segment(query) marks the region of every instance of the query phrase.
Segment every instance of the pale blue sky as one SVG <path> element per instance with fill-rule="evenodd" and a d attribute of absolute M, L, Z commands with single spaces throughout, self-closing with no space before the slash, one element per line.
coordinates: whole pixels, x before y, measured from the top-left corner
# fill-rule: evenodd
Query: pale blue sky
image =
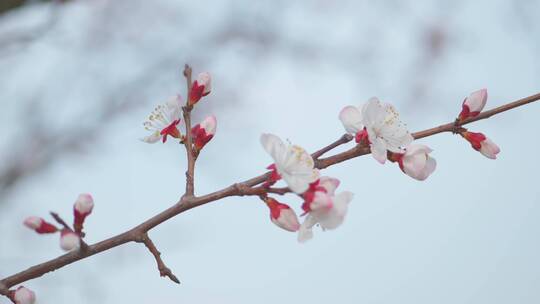
<path fill-rule="evenodd" d="M 32 141 L 32 136 L 20 138 L 19 126 L 28 103 L 50 131 L 92 125 L 103 109 L 120 100 L 141 101 L 102 127 L 89 144 L 59 157 L 51 166 L 21 181 L 0 204 L 0 278 L 60 254 L 56 237 L 38 237 L 19 225 L 26 215 L 44 215 L 52 209 L 69 216 L 71 204 L 81 191 L 94 194 L 96 209 L 86 225 L 90 244 L 123 231 L 173 204 L 182 195 L 185 164 L 183 147 L 172 143 L 149 145 L 137 140 L 145 134 L 141 124 L 154 104 L 185 90 L 179 72 L 183 62 L 190 61 L 196 71 L 209 70 L 213 75 L 213 93 L 196 108 L 198 117 L 212 113 L 218 117 L 218 134 L 202 153 L 197 166 L 197 194 L 203 194 L 259 174 L 272 161 L 259 145 L 259 134 L 270 131 L 312 151 L 338 138 L 344 131 L 336 116 L 344 105 L 360 103 L 375 95 L 395 105 L 412 132 L 454 120 L 463 99 L 472 91 L 486 86 L 489 92 L 488 109 L 540 91 L 540 26 L 532 12 L 540 10 L 540 1 L 454 1 L 452 5 L 436 1 L 341 1 L 285 2 L 217 1 L 211 4 L 166 0 L 152 1 L 73 1 L 61 8 L 59 20 L 48 34 L 14 54 L 0 58 L 0 99 L 5 108 L 0 117 L 9 127 L 0 142 L 0 155 L 7 160 L 14 147 Z M 536 186 L 540 165 L 537 158 L 540 105 L 533 104 L 472 125 L 471 130 L 484 132 L 502 148 L 497 161 L 485 159 L 458 136 L 443 134 L 420 141 L 432 147 L 439 167 L 426 182 L 413 181 L 392 164 L 380 165 L 368 155 L 323 171 L 342 180 L 341 189 L 356 193 L 345 225 L 332 232 L 315 231 L 315 239 L 304 245 L 296 243 L 296 235 L 280 230 L 269 221 L 267 208 L 255 198 L 231 198 L 187 212 L 150 232 L 164 259 L 182 281 L 180 287 L 158 276 L 154 261 L 143 246 L 133 244 L 114 249 L 25 284 L 36 292 L 41 303 L 318 303 L 538 303 L 540 299 L 540 241 L 540 189 Z M 43 6 L 35 6 L 0 18 L 0 33 L 32 25 L 46 18 Z M 433 57 L 426 47 L 425 37 L 431 33 L 444 36 L 442 51 Z M 288 195 L 282 200 L 299 210 L 300 199 Z"/>

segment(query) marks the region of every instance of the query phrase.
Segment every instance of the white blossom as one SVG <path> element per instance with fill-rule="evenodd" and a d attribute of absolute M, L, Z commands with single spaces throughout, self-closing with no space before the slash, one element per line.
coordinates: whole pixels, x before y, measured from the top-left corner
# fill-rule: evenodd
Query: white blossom
<path fill-rule="evenodd" d="M 318 208 L 309 212 L 306 217 L 299 230 L 298 239 L 299 242 L 305 242 L 313 237 L 313 227 L 317 224 L 319 224 L 323 230 L 330 230 L 335 229 L 343 223 L 348 210 L 348 206 L 353 197 L 353 193 L 347 191 L 339 193 L 338 195 L 332 197 L 332 205 L 328 208 Z"/>
<path fill-rule="evenodd" d="M 428 176 L 432 174 L 436 168 L 436 160 L 428 155 L 433 151 L 429 147 L 419 144 L 412 144 L 407 146 L 404 153 L 400 155 L 398 160 L 401 170 L 406 174 L 415 179 L 420 180 L 425 180 Z"/>
<path fill-rule="evenodd" d="M 319 176 L 319 171 L 314 168 L 314 162 L 310 154 L 306 152 L 303 148 L 296 145 L 286 144 L 278 137 L 272 134 L 263 134 L 261 137 L 261 142 L 267 153 L 269 153 L 275 162 L 275 168 L 280 176 L 287 184 L 292 191 L 299 194 L 303 193 L 308 189 L 310 184 L 317 180 Z"/>
<path fill-rule="evenodd" d="M 180 121 L 181 107 L 181 98 L 179 95 L 170 98 L 165 104 L 161 104 L 156 107 L 153 112 L 149 115 L 148 119 L 144 124 L 145 129 L 152 133 L 141 140 L 148 143 L 155 143 L 161 139 L 164 143 L 167 139 L 168 134 L 169 135 L 176 138 L 180 138 L 180 132 L 177 127 Z"/>
<path fill-rule="evenodd" d="M 373 97 L 360 108 L 348 106 L 343 109 L 340 114 L 340 119 L 344 126 L 347 132 L 355 134 L 360 139 L 362 132 L 366 132 L 373 157 L 381 163 L 385 163 L 387 156 L 387 150 L 394 152 L 398 152 L 413 141 L 413 137 L 399 118 L 399 114 L 392 105 L 385 103 L 381 103 L 377 98 Z"/>

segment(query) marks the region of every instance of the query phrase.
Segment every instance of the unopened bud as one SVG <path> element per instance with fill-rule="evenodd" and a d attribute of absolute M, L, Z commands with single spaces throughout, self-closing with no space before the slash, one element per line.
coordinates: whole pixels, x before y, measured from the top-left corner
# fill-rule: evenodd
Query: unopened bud
<path fill-rule="evenodd" d="M 197 103 L 202 97 L 207 95 L 210 93 L 211 89 L 211 77 L 209 73 L 207 72 L 203 72 L 198 75 L 197 80 L 195 80 L 192 86 L 189 97 L 189 105 L 193 105 Z"/>
<path fill-rule="evenodd" d="M 267 198 L 266 203 L 270 210 L 270 217 L 272 222 L 279 227 L 285 230 L 292 232 L 296 232 L 300 227 L 296 213 L 288 205 L 280 203 L 272 198 Z"/>
<path fill-rule="evenodd" d="M 13 301 L 16 304 L 34 304 L 36 300 L 36 297 L 34 292 L 26 287 L 20 286 L 16 290 L 11 292 L 10 297 Z"/>
<path fill-rule="evenodd" d="M 462 110 L 459 115 L 458 119 L 462 121 L 468 118 L 476 117 L 483 109 L 486 104 L 487 100 L 487 89 L 481 89 L 470 94 L 464 101 L 462 105 Z"/>
<path fill-rule="evenodd" d="M 60 247 L 65 251 L 69 251 L 76 250 L 80 248 L 80 236 L 75 233 L 67 229 L 63 229 L 61 232 L 60 243 Z"/>
<path fill-rule="evenodd" d="M 43 234 L 54 233 L 58 231 L 58 228 L 52 224 L 49 223 L 42 218 L 34 216 L 30 216 L 24 220 L 24 225 L 29 228 L 40 234 Z"/>
<path fill-rule="evenodd" d="M 90 194 L 80 194 L 77 199 L 73 206 L 74 214 L 74 227 L 76 232 L 82 231 L 85 218 L 90 215 L 93 209 L 94 205 L 93 199 Z"/>
<path fill-rule="evenodd" d="M 216 116 L 212 115 L 207 117 L 199 124 L 198 124 L 192 128 L 192 135 L 194 144 L 197 150 L 201 150 L 213 137 L 215 135 L 217 126 L 217 121 Z"/>

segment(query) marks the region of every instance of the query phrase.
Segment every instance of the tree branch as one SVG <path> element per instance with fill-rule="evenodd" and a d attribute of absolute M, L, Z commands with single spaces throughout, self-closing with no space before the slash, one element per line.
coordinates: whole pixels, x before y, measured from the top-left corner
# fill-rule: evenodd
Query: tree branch
<path fill-rule="evenodd" d="M 481 113 L 475 117 L 467 119 L 460 123 L 455 121 L 432 128 L 417 132 L 412 134 L 415 139 L 418 139 L 445 132 L 455 132 L 460 127 L 467 124 L 489 118 L 495 115 L 512 109 L 521 106 L 540 100 L 540 93 L 538 93 L 515 101 Z M 323 169 L 330 166 L 347 160 L 353 158 L 370 153 L 369 147 L 365 146 L 354 146 L 356 147 L 330 157 L 316 161 L 318 169 Z"/>
<path fill-rule="evenodd" d="M 270 173 L 263 174 L 206 195 L 198 197 L 191 195 L 184 195 L 179 202 L 130 230 L 90 246 L 84 251 L 77 251 L 68 253 L 61 256 L 0 280 L 0 294 L 5 294 L 6 289 L 16 285 L 42 276 L 47 273 L 54 271 L 79 260 L 87 258 L 96 254 L 130 242 L 142 242 L 148 231 L 162 223 L 186 211 L 223 198 L 232 196 L 255 195 L 263 194 L 265 189 L 261 187 L 253 187 L 268 179 Z M 316 168 L 323 169 L 352 158 L 370 153 L 369 147 L 357 145 L 351 149 L 327 158 L 316 160 Z M 463 125 L 478 121 L 540 99 L 540 93 L 533 95 L 482 113 L 476 117 L 466 120 L 457 126 Z M 452 132 L 457 125 L 453 122 L 412 134 L 417 139 L 445 132 Z M 314 153 L 312 157 L 316 158 L 353 139 L 348 136 L 342 136 L 340 139 Z M 266 192 L 281 194 L 287 193 L 289 188 L 269 188 Z M 150 245 L 149 249 L 154 255 L 159 266 L 159 259 Z M 194 164 L 193 154 L 191 160 Z M 146 245 L 151 244 L 147 241 Z"/>
<path fill-rule="evenodd" d="M 143 234 L 142 238 L 137 241 L 138 242 L 144 243 L 147 249 L 151 252 L 155 259 L 157 264 L 158 269 L 160 273 L 160 276 L 163 277 L 167 276 L 170 280 L 180 285 L 180 281 L 178 279 L 172 272 L 165 264 L 161 258 L 161 254 L 156 247 L 153 242 L 149 237 L 147 233 L 146 233 L 144 234 Z"/>
<path fill-rule="evenodd" d="M 418 139 L 444 132 L 452 132 L 455 126 L 460 126 L 468 124 L 477 121 L 489 118 L 495 115 L 515 108 L 521 106 L 540 100 L 540 93 L 532 95 L 513 102 L 509 103 L 503 105 L 481 113 L 477 116 L 472 118 L 467 119 L 461 123 L 455 124 L 455 122 L 450 123 L 446 124 L 433 128 L 414 133 L 413 135 L 415 139 Z"/>
<path fill-rule="evenodd" d="M 327 146 L 312 154 L 312 158 L 315 160 L 319 158 L 326 153 L 343 144 L 350 142 L 350 141 L 355 137 L 349 134 L 344 134 L 342 137 L 333 143 Z"/>
<path fill-rule="evenodd" d="M 9 290 L 4 284 L 0 282 L 0 295 L 8 296 L 9 294 Z"/>
<path fill-rule="evenodd" d="M 186 79 L 187 88 L 186 99 L 186 105 L 182 108 L 183 112 L 183 116 L 185 124 L 186 136 L 184 141 L 184 145 L 185 145 L 188 163 L 186 174 L 186 190 L 185 195 L 190 197 L 194 196 L 194 175 L 196 158 L 194 153 L 192 144 L 191 121 L 191 113 L 192 107 L 189 103 L 189 99 L 191 94 L 192 82 L 192 70 L 190 66 L 186 64 L 183 73 Z"/>

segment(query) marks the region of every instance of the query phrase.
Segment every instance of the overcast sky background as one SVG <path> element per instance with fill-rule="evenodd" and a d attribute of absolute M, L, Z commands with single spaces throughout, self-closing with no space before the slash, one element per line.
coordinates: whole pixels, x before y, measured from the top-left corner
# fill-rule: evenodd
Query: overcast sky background
<path fill-rule="evenodd" d="M 313 151 L 337 139 L 344 131 L 337 117 L 344 105 L 360 104 L 373 95 L 394 104 L 412 132 L 454 120 L 464 99 L 470 92 L 485 87 L 489 90 L 488 109 L 540 91 L 540 24 L 537 19 L 540 1 L 350 1 L 270 2 L 236 1 L 94 0 L 29 5 L 0 16 L 0 118 L 4 126 L 0 142 L 0 179 L 17 177 L 0 191 L 0 278 L 62 254 L 56 236 L 38 236 L 20 225 L 26 215 L 45 215 L 51 209 L 71 220 L 71 207 L 79 192 L 93 193 L 96 206 L 85 227 L 89 244 L 127 230 L 171 205 L 183 194 L 186 162 L 183 147 L 173 143 L 149 145 L 137 140 L 146 134 L 141 124 L 156 104 L 185 90 L 180 68 L 189 61 L 196 72 L 209 71 L 213 76 L 213 91 L 196 109 L 196 120 L 212 112 L 218 119 L 218 133 L 200 156 L 197 166 L 196 194 L 204 194 L 262 173 L 271 160 L 258 143 L 261 132 L 271 132 Z M 313 241 L 298 245 L 296 235 L 279 229 L 268 220 L 268 208 L 255 198 L 231 198 L 187 212 L 149 232 L 167 264 L 183 282 L 178 286 L 159 276 L 153 258 L 140 243 L 122 246 L 23 284 L 36 292 L 40 303 L 337 303 L 534 303 L 540 302 L 540 220 L 538 142 L 540 104 L 532 104 L 471 125 L 470 130 L 484 132 L 502 148 L 497 161 L 485 159 L 458 136 L 443 134 L 420 140 L 431 147 L 439 167 L 425 183 L 407 177 L 393 164 L 380 165 L 369 155 L 332 167 L 322 173 L 341 179 L 340 189 L 356 193 L 345 224 L 333 232 L 316 231 Z M 288 194 L 282 200 L 299 210 L 300 199 Z M 12 166 L 17 174 L 6 174 Z"/>

